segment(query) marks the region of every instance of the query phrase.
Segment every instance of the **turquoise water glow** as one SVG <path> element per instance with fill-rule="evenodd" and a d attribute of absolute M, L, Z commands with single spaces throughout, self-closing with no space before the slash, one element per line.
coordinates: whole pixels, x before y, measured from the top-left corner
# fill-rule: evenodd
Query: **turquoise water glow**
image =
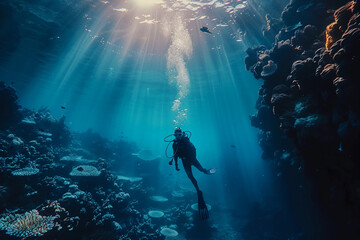
<path fill-rule="evenodd" d="M 160 183 L 153 187 L 161 191 L 165 180 L 169 189 L 176 190 L 180 187 L 194 189 L 180 164 L 181 172 L 175 172 L 174 165 L 170 167 L 164 153 L 166 145 L 162 138 L 172 133 L 175 125 L 192 132 L 191 140 L 197 148 L 198 160 L 207 168 L 214 167 L 218 169 L 215 175 L 207 176 L 193 170 L 207 202 L 213 207 L 211 223 L 226 226 L 238 232 L 238 226 L 232 225 L 231 217 L 245 216 L 250 206 L 256 202 L 261 202 L 276 194 L 268 167 L 262 159 L 257 137 L 257 130 L 250 125 L 249 116 L 254 113 L 258 89 L 261 84 L 244 68 L 245 49 L 255 43 L 246 39 L 246 33 L 237 27 L 235 19 L 248 4 L 242 1 L 230 4 L 216 1 L 162 1 L 166 3 L 142 7 L 130 1 L 110 2 L 96 2 L 96 7 L 84 6 L 78 14 L 75 10 L 66 21 L 66 25 L 57 32 L 43 33 L 47 35 L 38 40 L 39 32 L 26 34 L 21 38 L 17 48 L 0 67 L 0 74 L 17 89 L 20 103 L 27 108 L 36 109 L 46 105 L 57 118 L 65 114 L 68 126 L 75 131 L 85 131 L 90 128 L 111 139 L 123 138 L 137 144 L 140 149 L 149 149 L 155 154 L 161 155 L 163 164 L 153 170 Z M 50 18 L 33 5 L 33 12 L 43 19 Z M 214 34 L 204 33 L 198 29 L 206 25 Z M 60 12 L 57 18 L 62 17 Z"/>

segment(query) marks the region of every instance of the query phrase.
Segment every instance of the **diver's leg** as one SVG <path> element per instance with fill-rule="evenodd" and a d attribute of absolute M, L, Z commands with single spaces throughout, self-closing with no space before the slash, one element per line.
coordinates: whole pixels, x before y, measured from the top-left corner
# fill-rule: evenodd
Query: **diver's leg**
<path fill-rule="evenodd" d="M 192 171 L 190 163 L 189 165 L 184 165 L 184 168 L 186 173 L 188 177 L 191 181 L 196 189 L 197 192 L 201 191 L 200 190 L 198 186 L 197 180 L 194 177 Z"/>
<path fill-rule="evenodd" d="M 200 162 L 195 158 L 192 160 L 192 164 L 200 171 L 204 173 L 208 173 L 208 170 L 207 170 L 201 166 Z"/>

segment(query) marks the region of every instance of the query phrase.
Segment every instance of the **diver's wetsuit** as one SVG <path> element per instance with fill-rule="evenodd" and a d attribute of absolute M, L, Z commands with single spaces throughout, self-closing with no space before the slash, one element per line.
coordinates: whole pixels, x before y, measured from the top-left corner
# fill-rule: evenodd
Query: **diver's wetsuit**
<path fill-rule="evenodd" d="M 179 140 L 175 140 L 173 144 L 173 150 L 176 169 L 178 165 L 178 158 L 182 159 L 183 166 L 185 170 L 187 175 L 195 187 L 198 193 L 200 191 L 196 180 L 193 175 L 191 166 L 194 165 L 198 170 L 202 172 L 207 173 L 207 170 L 203 168 L 199 162 L 196 158 L 196 149 L 192 143 L 190 141 L 188 137 L 184 136 Z"/>

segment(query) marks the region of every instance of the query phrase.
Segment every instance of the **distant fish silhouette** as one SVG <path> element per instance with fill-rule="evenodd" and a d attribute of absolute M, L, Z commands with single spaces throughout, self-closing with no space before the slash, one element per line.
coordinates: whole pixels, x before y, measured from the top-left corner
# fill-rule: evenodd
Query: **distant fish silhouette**
<path fill-rule="evenodd" d="M 201 28 L 200 27 L 200 31 L 211 34 L 213 33 L 209 31 L 211 30 L 207 29 L 209 28 L 204 26 Z"/>
<path fill-rule="evenodd" d="M 290 26 L 286 28 L 285 27 L 285 32 L 290 32 L 295 30 L 303 26 L 301 22 L 298 22 L 297 24 Z"/>
<path fill-rule="evenodd" d="M 61 106 L 62 109 L 66 109 L 66 107 L 65 106 Z"/>
<path fill-rule="evenodd" d="M 339 152 L 343 152 L 342 144 L 340 142 L 340 145 L 338 149 Z"/>
<path fill-rule="evenodd" d="M 298 11 L 295 11 L 299 13 L 304 11 L 310 8 L 316 4 L 313 2 L 311 2 L 305 5 L 300 6 L 297 10 Z"/>
<path fill-rule="evenodd" d="M 236 146 L 235 145 L 231 145 L 231 148 L 236 148 Z"/>

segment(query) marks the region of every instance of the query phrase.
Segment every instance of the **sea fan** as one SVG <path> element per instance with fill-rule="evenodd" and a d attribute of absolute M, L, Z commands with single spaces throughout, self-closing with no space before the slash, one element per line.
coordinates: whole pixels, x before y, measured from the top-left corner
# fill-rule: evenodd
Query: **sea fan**
<path fill-rule="evenodd" d="M 9 214 L 4 217 L 0 218 L 0 230 L 5 230 L 7 234 L 12 236 L 25 238 L 30 237 L 38 237 L 49 231 L 54 228 L 55 224 L 54 221 L 58 216 L 41 216 L 37 210 L 33 210 L 22 214 Z"/>

